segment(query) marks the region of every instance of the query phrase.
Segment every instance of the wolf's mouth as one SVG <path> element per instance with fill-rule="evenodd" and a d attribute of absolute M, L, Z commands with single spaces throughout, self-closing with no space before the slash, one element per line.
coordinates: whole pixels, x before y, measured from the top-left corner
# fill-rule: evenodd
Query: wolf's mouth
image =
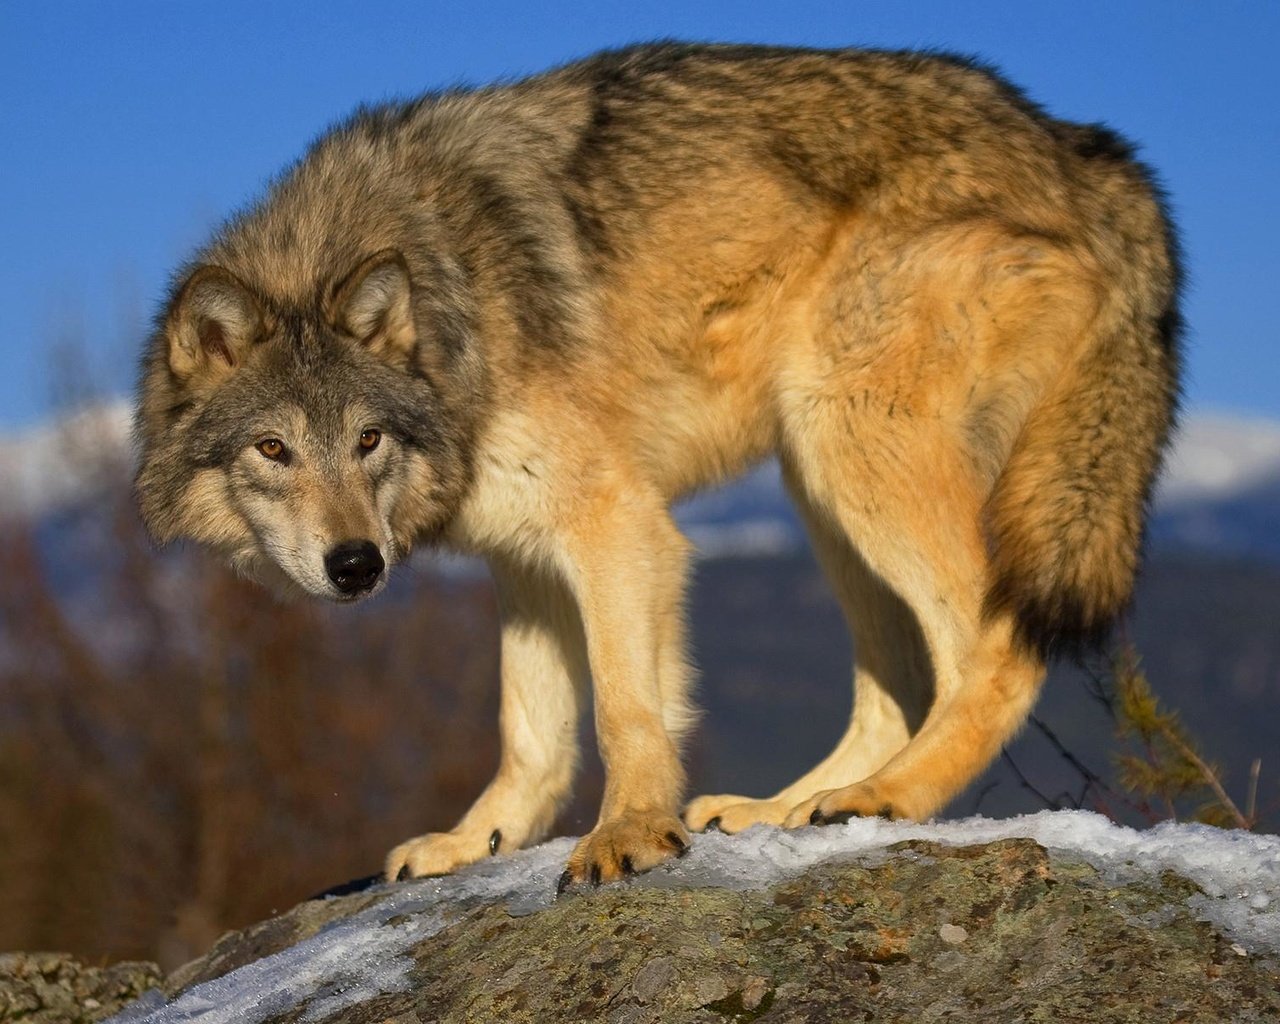
<path fill-rule="evenodd" d="M 321 596 L 332 603 L 340 605 L 354 605 L 367 600 L 382 592 L 385 587 L 385 575 L 372 586 L 364 590 L 343 592 L 332 587 L 328 588 Z"/>

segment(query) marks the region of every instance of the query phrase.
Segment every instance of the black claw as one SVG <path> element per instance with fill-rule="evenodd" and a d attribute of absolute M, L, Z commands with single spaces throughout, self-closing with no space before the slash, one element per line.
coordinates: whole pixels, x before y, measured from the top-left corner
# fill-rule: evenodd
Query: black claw
<path fill-rule="evenodd" d="M 602 881 L 602 872 L 599 864 L 593 863 L 590 872 L 590 881 L 593 887 L 598 887 Z"/>
<path fill-rule="evenodd" d="M 819 825 L 824 824 L 826 820 L 822 812 L 819 808 L 815 808 L 812 812 L 809 821 L 810 825 Z"/>
<path fill-rule="evenodd" d="M 624 875 L 634 875 L 635 872 L 632 861 L 629 855 L 624 855 L 621 859 L 620 863 L 621 869 Z"/>
<path fill-rule="evenodd" d="M 491 856 L 496 855 L 499 850 L 502 838 L 502 834 L 500 829 L 494 829 L 489 839 L 489 851 Z"/>
<path fill-rule="evenodd" d="M 562 894 L 569 888 L 573 881 L 572 873 L 570 869 L 566 869 L 559 878 L 557 885 L 557 895 Z"/>
<path fill-rule="evenodd" d="M 880 808 L 877 816 L 886 820 L 893 820 L 894 816 L 892 805 L 885 805 Z"/>
<path fill-rule="evenodd" d="M 704 825 L 701 831 L 705 833 L 715 830 L 720 830 L 721 824 L 721 816 L 717 815 L 708 820 Z"/>
<path fill-rule="evenodd" d="M 396 881 L 402 881 L 412 878 L 408 864 L 404 864 L 400 869 L 396 877 Z"/>
<path fill-rule="evenodd" d="M 676 848 L 677 853 L 677 857 L 683 857 L 688 851 L 688 845 L 676 832 L 667 832 L 666 838 L 670 844 Z"/>
<path fill-rule="evenodd" d="M 839 812 L 828 816 L 824 819 L 826 824 L 841 824 L 846 823 L 853 818 L 863 816 L 855 812 Z"/>

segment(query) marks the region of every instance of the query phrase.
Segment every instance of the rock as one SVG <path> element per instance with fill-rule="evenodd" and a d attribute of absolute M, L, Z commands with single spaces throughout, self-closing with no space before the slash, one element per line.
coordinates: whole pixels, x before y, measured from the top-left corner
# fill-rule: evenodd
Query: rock
<path fill-rule="evenodd" d="M 67 954 L 47 953 L 0 953 L 0 1023 L 21 1022 L 25 1024 L 87 1024 L 115 1013 L 161 982 L 160 969 L 153 963 L 123 962 L 103 968 L 83 966 Z"/>
<path fill-rule="evenodd" d="M 657 957 L 645 964 L 636 974 L 632 981 L 632 995 L 639 1004 L 649 1004 L 668 987 L 675 976 L 675 963 L 671 957 Z"/>
<path fill-rule="evenodd" d="M 336 1009 L 327 990 L 243 1019 L 267 1024 L 324 1019 L 352 1024 L 456 1022 L 617 1022 L 625 1024 L 893 1020 L 1231 1022 L 1280 1021 L 1280 958 L 1250 950 L 1195 916 L 1196 886 L 1170 872 L 1121 883 L 1068 856 L 1049 853 L 1031 840 L 1013 839 L 964 849 L 910 841 L 869 862 L 826 863 L 759 891 L 618 884 L 563 897 L 537 910 L 522 904 L 514 917 L 503 904 L 458 906 L 441 929 L 409 943 L 397 984 Z M 223 938 L 209 955 L 170 976 L 164 987 L 168 997 L 340 925 L 343 921 L 394 896 L 395 887 L 303 905 L 277 919 Z M 398 913 L 380 927 L 413 928 L 413 915 Z"/>

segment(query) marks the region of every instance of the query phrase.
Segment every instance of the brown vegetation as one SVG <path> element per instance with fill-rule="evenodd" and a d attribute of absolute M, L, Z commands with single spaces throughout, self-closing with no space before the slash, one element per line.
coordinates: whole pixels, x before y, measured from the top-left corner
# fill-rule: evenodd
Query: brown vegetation
<path fill-rule="evenodd" d="M 150 958 L 171 966 L 205 950 L 221 931 L 260 919 L 336 883 L 377 870 L 387 848 L 411 834 L 449 827 L 475 796 L 496 764 L 496 632 L 493 602 L 486 582 L 401 571 L 400 585 L 378 602 L 357 611 L 281 602 L 192 551 L 158 556 L 146 542 L 122 486 L 128 467 L 108 468 L 91 508 L 59 524 L 0 523 L 0 948 L 67 949 L 86 959 Z"/>
<path fill-rule="evenodd" d="M 1086 765 L 1041 716 L 1031 715 L 1028 722 L 1056 751 L 1079 788 L 1051 796 L 1031 781 L 1007 748 L 1002 752 L 1004 762 L 1023 788 L 1049 809 L 1072 808 L 1094 810 L 1121 824 L 1153 825 L 1163 821 L 1191 820 L 1224 828 L 1251 830 L 1262 828 L 1266 811 L 1258 808 L 1258 791 L 1262 762 L 1257 756 L 1252 760 L 1243 807 L 1228 793 L 1222 768 L 1205 756 L 1196 737 L 1186 728 L 1178 712 L 1168 707 L 1153 690 L 1133 644 L 1124 639 L 1105 655 L 1105 668 L 1094 672 L 1084 665 L 1087 694 L 1107 712 L 1113 726 L 1114 744 L 1111 753 L 1113 783 Z"/>
<path fill-rule="evenodd" d="M 1120 649 L 1113 660 L 1117 730 L 1121 748 L 1115 757 L 1121 783 L 1138 798 L 1153 819 L 1178 819 L 1178 803 L 1195 802 L 1194 820 L 1226 828 L 1253 829 L 1260 823 L 1257 802 L 1261 758 L 1253 759 L 1243 810 L 1223 786 L 1221 768 L 1206 758 L 1176 712 L 1165 707 L 1153 691 L 1135 650 L 1130 645 Z M 1160 810 L 1152 810 L 1153 802 Z"/>

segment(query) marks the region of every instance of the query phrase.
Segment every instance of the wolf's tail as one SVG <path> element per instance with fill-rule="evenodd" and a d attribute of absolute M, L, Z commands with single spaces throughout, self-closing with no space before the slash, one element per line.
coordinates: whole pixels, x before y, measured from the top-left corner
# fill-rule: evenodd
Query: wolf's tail
<path fill-rule="evenodd" d="M 993 573 L 986 600 L 986 613 L 1012 613 L 1018 641 L 1044 658 L 1055 653 L 1078 653 L 1103 641 L 1130 600 L 1139 561 L 1147 503 L 1173 423 L 1178 395 L 1178 331 L 1176 255 L 1168 252 L 1168 286 L 1157 289 L 1144 282 L 1146 296 L 1132 294 L 1139 281 L 1120 282 L 1119 293 L 1130 292 L 1095 323 L 1095 336 L 1083 356 L 1031 412 L 987 505 L 987 523 L 993 556 Z"/>

